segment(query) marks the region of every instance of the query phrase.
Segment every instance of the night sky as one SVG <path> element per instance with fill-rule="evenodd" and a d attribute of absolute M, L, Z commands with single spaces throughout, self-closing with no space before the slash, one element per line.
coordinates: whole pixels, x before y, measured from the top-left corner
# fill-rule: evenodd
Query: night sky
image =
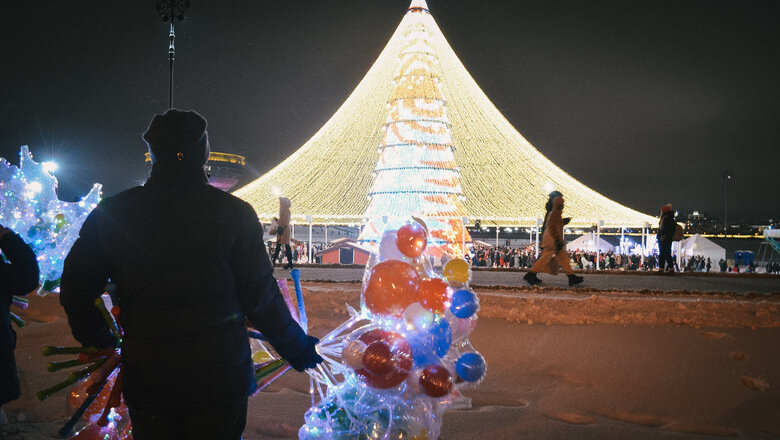
<path fill-rule="evenodd" d="M 722 218 L 724 211 L 724 169 L 734 174 L 728 188 L 728 219 L 759 222 L 780 215 L 780 5 L 777 0 L 574 1 L 428 0 L 429 7 L 455 52 L 494 104 L 536 148 L 574 177 L 614 200 L 653 215 L 669 201 L 682 213 L 698 210 Z M 166 110 L 168 97 L 167 23 L 162 22 L 151 0 L 126 2 L 1 0 L 0 19 L 0 155 L 17 165 L 19 146 L 28 143 L 37 161 L 57 160 L 60 198 L 71 201 L 86 193 L 94 182 L 103 183 L 106 197 L 143 182 L 146 177 L 141 136 L 153 114 Z M 192 0 L 184 22 L 177 24 L 174 106 L 196 109 L 208 119 L 212 150 L 244 155 L 247 159 L 243 182 L 251 181 L 295 151 L 329 119 L 365 74 L 399 23 L 408 5 L 408 0 L 232 1 Z M 495 185 L 516 184 L 498 180 Z"/>

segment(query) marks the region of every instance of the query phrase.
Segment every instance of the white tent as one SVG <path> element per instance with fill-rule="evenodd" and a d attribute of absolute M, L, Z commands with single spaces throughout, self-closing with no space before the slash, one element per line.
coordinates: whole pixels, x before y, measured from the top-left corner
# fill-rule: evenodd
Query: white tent
<path fill-rule="evenodd" d="M 726 249 L 699 234 L 696 234 L 680 242 L 681 254 L 687 258 L 695 256 L 702 256 L 710 259 L 714 266 L 721 259 L 726 259 Z"/>
<path fill-rule="evenodd" d="M 568 251 L 574 251 L 579 250 L 589 252 L 595 252 L 596 248 L 594 245 L 596 238 L 596 234 L 592 232 L 583 235 L 568 243 L 566 247 Z M 599 252 L 604 253 L 614 251 L 615 247 L 601 237 L 598 237 L 598 243 Z"/>

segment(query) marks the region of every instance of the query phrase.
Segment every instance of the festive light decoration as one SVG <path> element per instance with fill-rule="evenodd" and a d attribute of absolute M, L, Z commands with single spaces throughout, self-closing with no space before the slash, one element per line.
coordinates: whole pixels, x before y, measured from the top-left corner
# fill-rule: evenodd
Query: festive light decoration
<path fill-rule="evenodd" d="M 388 102 L 389 111 L 385 128 L 385 136 L 380 148 L 381 153 L 374 171 L 375 180 L 369 196 L 370 202 L 365 214 L 366 225 L 361 234 L 361 241 L 377 242 L 380 230 L 385 228 L 396 229 L 410 216 L 424 216 L 432 242 L 428 248 L 452 255 L 463 255 L 462 219 L 465 213 L 459 172 L 455 164 L 454 151 L 438 67 L 438 59 L 429 42 L 430 37 L 424 25 L 409 28 L 404 37 L 405 43 L 400 52 L 400 67 L 394 78 L 395 88 Z M 410 239 L 407 229 L 416 223 L 399 228 L 397 238 L 400 251 L 413 258 L 420 254 L 409 253 L 409 246 L 401 246 Z"/>
<path fill-rule="evenodd" d="M 468 287 L 471 275 L 468 264 L 451 266 L 452 277 L 446 281 L 430 267 L 431 248 L 425 230 L 412 218 L 398 230 L 382 231 L 380 244 L 367 265 L 363 283 L 360 312 L 348 306 L 350 318 L 323 338 L 316 348 L 325 361 L 309 372 L 312 381 L 310 393 L 320 397 L 305 414 L 305 424 L 299 429 L 299 440 L 391 439 L 436 439 L 441 431 L 442 415 L 447 409 L 470 407 L 470 402 L 460 391 L 482 380 L 486 372 L 486 362 L 467 339 L 476 321 L 478 298 Z M 405 228 L 415 240 L 394 240 L 407 234 L 400 231 Z"/>
<path fill-rule="evenodd" d="M 4 158 L 0 159 L 0 223 L 18 233 L 30 246 L 37 256 L 44 291 L 51 291 L 58 285 L 62 272 L 64 260 L 73 244 L 77 238 L 82 225 L 87 216 L 100 200 L 101 192 L 101 184 L 95 184 L 87 195 L 77 202 L 72 203 L 59 200 L 56 195 L 57 179 L 49 171 L 54 169 L 50 163 L 40 164 L 34 161 L 27 146 L 21 146 L 19 167 L 11 165 Z"/>
<path fill-rule="evenodd" d="M 658 220 L 607 199 L 564 172 L 531 145 L 506 119 L 476 84 L 445 39 L 423 0 L 415 0 L 374 64 L 357 87 L 327 123 L 297 151 L 263 176 L 234 193 L 249 202 L 264 222 L 277 215 L 278 200 L 271 189 L 276 186 L 293 201 L 293 221 L 307 222 L 308 215 L 315 224 L 361 224 L 372 203 L 388 217 L 401 217 L 419 208 L 425 210 L 439 203 L 442 207 L 441 218 L 463 216 L 508 226 L 536 226 L 536 218 L 542 218 L 549 188 L 561 191 L 565 196 L 572 227 L 588 227 L 603 219 L 605 227 L 638 226 Z M 426 207 L 412 206 L 407 195 L 412 192 L 425 196 Z M 406 178 L 402 187 L 392 183 Z M 459 230 L 456 222 L 451 229 Z"/>

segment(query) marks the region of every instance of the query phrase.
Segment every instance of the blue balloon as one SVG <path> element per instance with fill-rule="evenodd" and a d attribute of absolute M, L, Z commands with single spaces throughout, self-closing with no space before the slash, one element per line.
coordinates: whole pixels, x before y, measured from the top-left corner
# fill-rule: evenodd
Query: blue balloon
<path fill-rule="evenodd" d="M 479 353 L 468 352 L 459 357 L 456 364 L 456 372 L 459 377 L 468 382 L 474 382 L 479 380 L 484 376 L 486 369 L 486 364 L 483 357 Z"/>
<path fill-rule="evenodd" d="M 433 349 L 436 354 L 441 357 L 447 354 L 452 343 L 452 333 L 450 325 L 445 319 L 442 319 L 430 329 L 429 333 L 433 338 Z"/>
<path fill-rule="evenodd" d="M 410 345 L 414 364 L 418 366 L 423 366 L 440 363 L 440 358 L 446 355 L 452 343 L 452 331 L 449 324 L 446 320 L 442 319 L 426 331 L 422 331 L 414 332 L 406 336 L 407 341 Z"/>
<path fill-rule="evenodd" d="M 421 331 L 407 336 L 407 341 L 410 345 L 412 353 L 414 365 L 421 367 L 439 363 L 439 358 L 434 352 L 434 339 L 432 335 L 426 331 Z"/>
<path fill-rule="evenodd" d="M 461 289 L 454 292 L 451 299 L 451 305 L 450 310 L 453 315 L 459 318 L 468 318 L 475 314 L 478 308 L 477 296 L 472 291 L 465 289 Z"/>

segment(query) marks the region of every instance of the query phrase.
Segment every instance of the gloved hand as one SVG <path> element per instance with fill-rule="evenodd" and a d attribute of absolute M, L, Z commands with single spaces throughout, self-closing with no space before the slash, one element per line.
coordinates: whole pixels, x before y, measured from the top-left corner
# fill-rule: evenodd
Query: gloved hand
<path fill-rule="evenodd" d="M 556 252 L 560 252 L 564 247 L 564 243 L 561 241 L 556 241 Z"/>
<path fill-rule="evenodd" d="M 313 368 L 324 360 L 316 351 L 315 346 L 320 340 L 315 337 L 307 335 L 307 341 L 305 349 L 301 353 L 294 357 L 287 359 L 290 365 L 296 370 L 301 372 L 309 368 Z"/>

